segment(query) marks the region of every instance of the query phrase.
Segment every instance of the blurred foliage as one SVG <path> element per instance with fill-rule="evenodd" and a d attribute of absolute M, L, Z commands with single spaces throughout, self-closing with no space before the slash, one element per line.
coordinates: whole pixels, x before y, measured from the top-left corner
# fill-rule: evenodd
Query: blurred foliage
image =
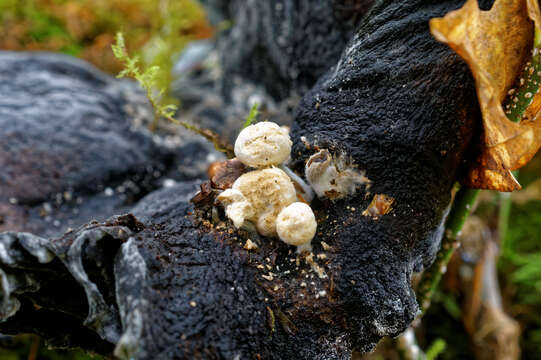
<path fill-rule="evenodd" d="M 438 358 L 440 354 L 442 354 L 445 350 L 447 346 L 445 341 L 442 339 L 438 339 L 434 341 L 434 343 L 427 350 L 425 354 L 426 356 L 426 360 L 434 360 Z"/>
<path fill-rule="evenodd" d="M 439 353 L 437 358 L 442 360 L 469 359 L 473 359 L 469 336 L 466 332 L 463 325 L 461 316 L 457 317 L 454 310 L 449 311 L 448 302 L 453 301 L 457 304 L 457 308 L 462 299 L 458 296 L 453 296 L 449 294 L 445 294 L 442 290 L 438 290 L 434 296 L 432 303 L 423 318 L 423 327 L 421 327 L 422 333 L 417 335 L 421 346 L 427 349 L 427 353 L 431 349 L 431 345 L 437 344 L 437 341 L 443 340 L 445 344 L 445 351 Z"/>
<path fill-rule="evenodd" d="M 98 355 L 86 353 L 84 350 L 59 350 L 61 349 L 50 350 L 46 348 L 41 340 L 36 335 L 21 335 L 14 337 L 7 337 L 3 336 L 0 340 L 0 359 L 5 360 L 14 360 L 27 359 L 32 360 L 36 359 L 43 360 L 101 360 L 105 358 Z"/>
<path fill-rule="evenodd" d="M 254 103 L 252 106 L 250 111 L 243 125 L 243 129 L 244 128 L 251 125 L 256 121 L 257 121 L 257 118 L 260 114 L 259 109 L 259 105 L 258 103 Z"/>
<path fill-rule="evenodd" d="M 533 200 L 524 204 L 512 204 L 507 232 L 502 245 L 502 252 L 499 265 L 504 286 L 503 290 L 510 303 L 510 313 L 523 325 L 522 351 L 526 354 L 541 354 L 541 243 L 540 239 L 541 219 L 541 200 Z"/>
<path fill-rule="evenodd" d="M 0 0 L 0 48 L 10 50 L 45 50 L 65 53 L 81 57 L 107 72 L 116 73 L 123 68 L 110 51 L 115 39 L 115 35 L 119 30 L 126 34 L 126 46 L 130 52 L 139 52 L 146 65 L 158 65 L 163 69 L 170 69 L 180 51 L 189 40 L 207 38 L 212 35 L 212 30 L 207 21 L 202 7 L 194 0 L 14 0 Z M 170 83 L 170 72 L 164 72 L 163 78 L 159 80 L 161 89 Z"/>

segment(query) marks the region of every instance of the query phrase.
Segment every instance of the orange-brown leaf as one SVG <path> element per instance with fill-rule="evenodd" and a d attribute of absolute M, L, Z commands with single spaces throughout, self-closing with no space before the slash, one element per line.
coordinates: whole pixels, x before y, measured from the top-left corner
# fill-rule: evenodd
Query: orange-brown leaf
<path fill-rule="evenodd" d="M 541 119 L 537 110 L 541 106 L 535 106 L 535 114 L 530 114 L 529 120 L 514 123 L 507 118 L 501 105 L 511 87 L 521 72 L 527 60 L 531 55 L 534 32 L 534 22 L 538 25 L 541 21 L 537 0 L 496 0 L 490 11 L 481 11 L 476 0 L 468 0 L 462 8 L 451 12 L 442 18 L 432 19 L 430 23 L 431 32 L 438 40 L 446 43 L 460 55 L 468 64 L 475 79 L 478 98 L 483 118 L 484 132 L 481 154 L 472 166 L 464 185 L 469 187 L 505 191 L 513 191 L 521 188 L 510 172 L 523 166 L 535 155 L 541 145 Z"/>

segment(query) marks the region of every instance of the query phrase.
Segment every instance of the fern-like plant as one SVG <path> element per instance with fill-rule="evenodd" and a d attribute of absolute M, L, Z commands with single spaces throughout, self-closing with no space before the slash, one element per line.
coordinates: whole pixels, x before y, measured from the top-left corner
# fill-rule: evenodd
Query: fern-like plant
<path fill-rule="evenodd" d="M 116 43 L 112 45 L 112 50 L 114 55 L 122 64 L 124 68 L 117 76 L 118 78 L 127 77 L 134 78 L 145 91 L 154 111 L 154 120 L 151 125 L 154 130 L 160 118 L 164 118 L 172 122 L 180 125 L 203 136 L 208 140 L 212 142 L 217 150 L 223 152 L 231 159 L 234 155 L 232 146 L 221 138 L 218 134 L 208 129 L 203 129 L 193 124 L 178 120 L 174 117 L 177 110 L 177 106 L 172 104 L 163 104 L 164 89 L 157 90 L 158 77 L 160 72 L 160 66 L 151 66 L 145 69 L 141 64 L 138 56 L 129 56 L 123 35 L 120 31 L 116 36 Z"/>
<path fill-rule="evenodd" d="M 126 76 L 134 78 L 145 91 L 148 98 L 154 110 L 155 118 L 154 127 L 158 118 L 163 117 L 174 122 L 178 122 L 173 118 L 178 108 L 176 105 L 168 104 L 162 104 L 161 100 L 164 93 L 163 89 L 156 93 L 157 78 L 160 71 L 160 66 L 151 66 L 141 71 L 140 64 L 140 60 L 138 56 L 130 57 L 127 51 L 123 34 L 119 32 L 116 36 L 116 44 L 112 44 L 112 50 L 115 57 L 122 62 L 124 68 L 117 76 L 118 79 Z"/>

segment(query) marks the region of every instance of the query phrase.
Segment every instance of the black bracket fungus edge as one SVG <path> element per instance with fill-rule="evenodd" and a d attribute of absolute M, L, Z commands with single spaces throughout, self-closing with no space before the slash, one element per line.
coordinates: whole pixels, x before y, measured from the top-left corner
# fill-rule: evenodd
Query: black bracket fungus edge
<path fill-rule="evenodd" d="M 142 316 L 149 304 L 143 296 L 143 292 L 146 286 L 147 269 L 144 261 L 138 250 L 134 240 L 131 236 L 135 233 L 126 226 L 93 225 L 76 233 L 68 233 L 63 239 L 52 241 L 27 233 L 4 232 L 0 234 L 0 320 L 4 321 L 15 315 L 21 306 L 17 297 L 40 289 L 41 285 L 31 272 L 25 272 L 22 277 L 19 270 L 33 267 L 39 264 L 48 264 L 58 258 L 74 279 L 83 287 L 88 303 L 88 313 L 83 324 L 98 333 L 100 337 L 110 343 L 115 344 L 114 355 L 121 359 L 130 359 L 136 354 L 144 357 L 144 347 L 139 346 L 144 328 Z M 96 246 L 97 242 L 104 240 L 118 240 L 119 248 L 114 260 L 115 294 L 118 308 L 107 304 L 96 283 L 92 282 L 83 265 L 83 256 L 87 246 Z"/>

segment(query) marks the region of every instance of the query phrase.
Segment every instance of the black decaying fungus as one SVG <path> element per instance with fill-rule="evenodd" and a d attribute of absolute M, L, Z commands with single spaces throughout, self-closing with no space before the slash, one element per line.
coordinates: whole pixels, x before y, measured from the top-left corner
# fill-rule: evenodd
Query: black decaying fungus
<path fill-rule="evenodd" d="M 450 200 L 451 188 L 471 138 L 478 112 L 473 81 L 465 64 L 445 46 L 434 41 L 428 31 L 427 21 L 459 7 L 463 1 L 378 1 L 340 56 L 330 41 L 348 35 L 324 13 L 325 21 L 333 30 L 322 35 L 328 50 L 317 64 L 318 76 L 333 63 L 324 63 L 324 58 L 338 61 L 301 100 L 292 129 L 292 166 L 300 175 L 315 148 L 326 149 L 333 155 L 347 154 L 371 181 L 370 196 L 364 188 L 342 200 L 313 202 L 318 221 L 318 232 L 312 242 L 314 252 L 304 260 L 289 246 L 273 239 L 252 239 L 259 247 L 249 252 L 243 248 L 251 234 L 189 215 L 194 208 L 186 199 L 186 185 L 179 184 L 148 195 L 132 211 L 134 215 L 116 218 L 104 223 L 90 223 L 57 239 L 50 240 L 18 233 L 0 234 L 0 241 L 9 255 L 0 259 L 0 268 L 9 280 L 3 288 L 1 333 L 32 331 L 68 346 L 80 345 L 107 354 L 113 351 L 122 358 L 147 359 L 177 358 L 190 359 L 280 358 L 285 359 L 349 359 L 353 350 L 370 351 L 383 335 L 399 335 L 411 322 L 419 309 L 410 283 L 412 272 L 427 266 L 433 259 L 442 231 L 441 224 Z M 227 61 L 253 65 L 261 56 L 269 70 L 295 60 L 295 55 L 276 60 L 283 45 L 274 43 L 278 30 L 261 45 L 241 44 L 249 54 L 235 51 Z M 385 194 L 395 199 L 392 211 L 377 219 L 360 215 L 375 194 Z M 307 87 L 282 68 L 272 93 Z M 256 10 L 255 18 L 280 18 L 279 10 L 265 2 L 250 2 L 243 11 Z M 289 38 L 284 39 L 296 52 L 315 35 L 310 33 L 299 45 Z M 280 3 L 298 19 L 308 15 L 294 11 L 293 0 Z M 47 281 L 42 270 L 56 273 L 55 279 Z M 262 68 L 247 66 L 242 71 L 256 73 Z M 340 1 L 322 1 L 329 9 Z M 56 279 L 66 279 L 61 291 Z M 299 63 L 300 75 L 307 69 Z M 71 298 L 63 295 L 72 288 Z"/>

